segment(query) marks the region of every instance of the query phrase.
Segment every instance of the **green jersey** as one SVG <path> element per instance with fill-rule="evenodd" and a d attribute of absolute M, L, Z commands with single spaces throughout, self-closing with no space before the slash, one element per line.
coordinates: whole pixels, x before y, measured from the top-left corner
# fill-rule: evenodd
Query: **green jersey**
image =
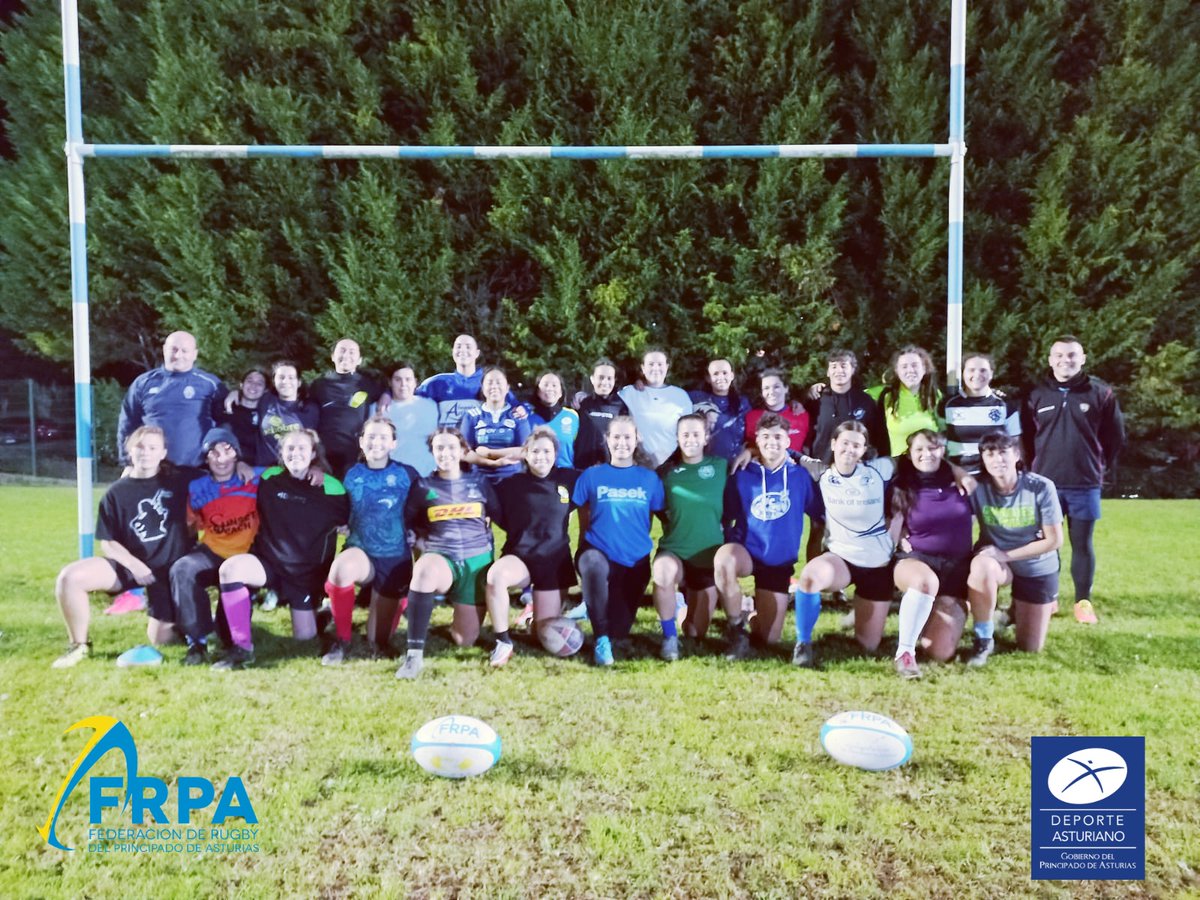
<path fill-rule="evenodd" d="M 724 541 L 722 522 L 723 500 L 727 476 L 727 462 L 718 456 L 707 456 L 698 463 L 668 463 L 659 469 L 665 492 L 665 517 L 664 532 L 659 544 L 659 551 L 668 551 L 683 559 L 704 567 L 711 566 L 714 552 Z"/>
<path fill-rule="evenodd" d="M 899 387 L 896 408 L 892 410 L 890 400 L 880 398 L 885 387 L 877 386 L 865 392 L 878 402 L 885 418 L 892 455 L 901 456 L 907 452 L 907 437 L 917 431 L 925 428 L 938 433 L 944 430 L 944 419 L 938 415 L 936 400 L 934 409 L 927 409 L 922 406 L 919 397 L 903 386 Z"/>

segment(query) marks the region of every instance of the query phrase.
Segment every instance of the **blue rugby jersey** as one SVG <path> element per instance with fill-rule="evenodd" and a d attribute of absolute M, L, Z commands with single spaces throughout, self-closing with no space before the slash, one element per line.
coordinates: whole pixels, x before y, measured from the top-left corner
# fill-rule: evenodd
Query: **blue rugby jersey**
<path fill-rule="evenodd" d="M 351 505 L 347 546 L 359 547 L 372 558 L 406 558 L 410 555 L 404 511 L 410 489 L 419 477 L 411 467 L 390 460 L 382 469 L 373 469 L 361 461 L 349 469 L 344 480 L 344 485 L 350 497 Z"/>

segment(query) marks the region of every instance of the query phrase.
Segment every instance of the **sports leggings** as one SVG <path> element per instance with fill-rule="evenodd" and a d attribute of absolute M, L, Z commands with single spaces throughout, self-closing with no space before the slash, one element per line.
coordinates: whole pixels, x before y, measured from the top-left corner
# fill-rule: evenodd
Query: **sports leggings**
<path fill-rule="evenodd" d="M 648 556 L 629 567 L 610 561 L 599 549 L 587 547 L 578 555 L 577 566 L 581 579 L 581 587 L 595 637 L 606 636 L 618 639 L 627 638 L 650 579 L 650 565 Z"/>
<path fill-rule="evenodd" d="M 1090 598 L 1094 579 L 1095 567 L 1095 554 L 1093 544 L 1094 519 L 1078 519 L 1068 516 L 1068 532 L 1072 552 L 1071 575 L 1074 583 L 1076 599 Z"/>

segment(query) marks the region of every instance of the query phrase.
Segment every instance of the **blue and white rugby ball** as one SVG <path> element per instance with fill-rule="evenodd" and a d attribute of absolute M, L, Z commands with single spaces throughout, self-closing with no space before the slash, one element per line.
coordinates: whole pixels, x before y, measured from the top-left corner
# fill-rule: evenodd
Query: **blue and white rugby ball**
<path fill-rule="evenodd" d="M 482 774 L 491 768 L 501 757 L 501 741 L 496 732 L 487 724 L 473 717 L 451 715 L 434 719 L 424 724 L 411 739 L 411 752 L 418 764 L 429 773 L 448 778 L 463 778 Z"/>
<path fill-rule="evenodd" d="M 886 716 L 866 711 L 847 711 L 833 716 L 821 726 L 820 741 L 826 752 L 838 762 L 867 770 L 885 770 L 900 766 L 911 758 L 913 749 L 911 738 L 904 728 Z"/>

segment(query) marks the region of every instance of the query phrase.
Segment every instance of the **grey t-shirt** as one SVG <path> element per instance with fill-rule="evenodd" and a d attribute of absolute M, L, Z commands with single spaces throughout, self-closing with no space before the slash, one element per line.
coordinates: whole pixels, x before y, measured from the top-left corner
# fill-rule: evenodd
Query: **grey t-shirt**
<path fill-rule="evenodd" d="M 970 499 L 981 528 L 980 544 L 991 544 L 1005 551 L 1024 546 L 1044 536 L 1042 529 L 1044 525 L 1062 525 L 1063 518 L 1055 486 L 1048 478 L 1028 472 L 1020 472 L 1016 489 L 1012 494 L 1001 494 L 994 489 L 986 477 L 980 478 L 977 488 Z M 1040 576 L 1057 572 L 1059 568 L 1058 552 L 1051 551 L 1034 558 L 1010 561 L 1009 566 L 1016 576 Z"/>

